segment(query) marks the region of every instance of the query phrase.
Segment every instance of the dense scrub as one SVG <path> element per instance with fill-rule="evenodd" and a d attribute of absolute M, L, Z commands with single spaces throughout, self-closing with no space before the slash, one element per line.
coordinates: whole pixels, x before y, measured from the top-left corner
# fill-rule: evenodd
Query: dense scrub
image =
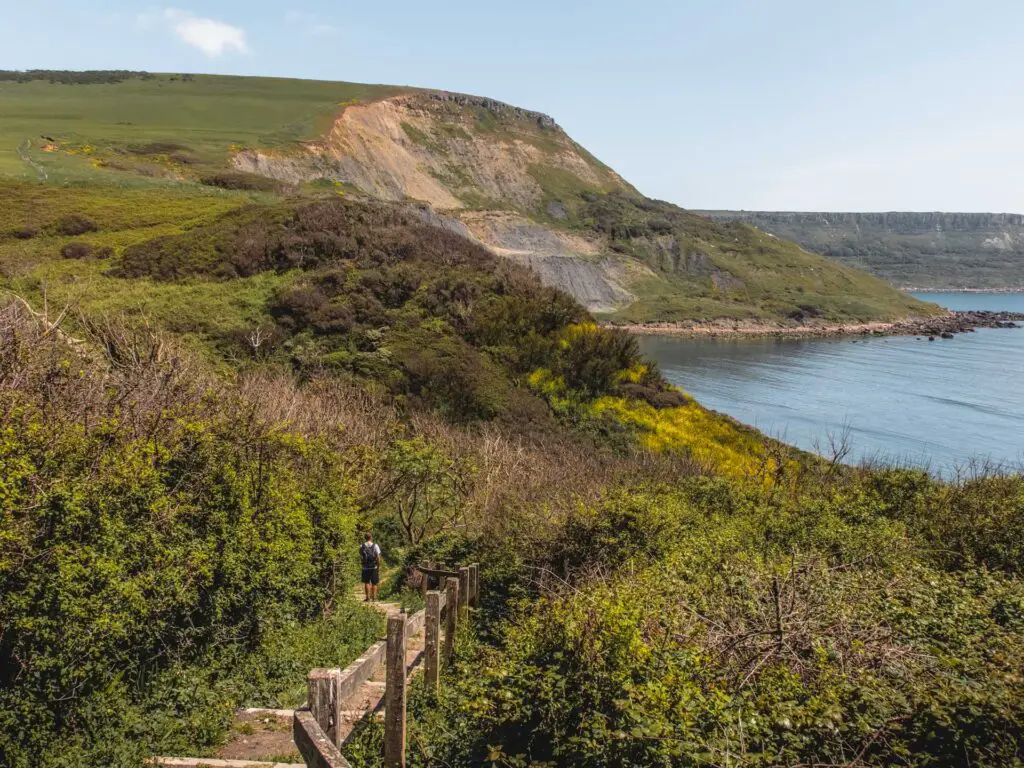
<path fill-rule="evenodd" d="M 145 80 L 156 77 L 148 72 L 123 70 L 103 70 L 81 71 L 55 70 L 28 70 L 22 71 L 0 70 L 0 83 L 5 81 L 22 83 L 37 80 L 45 80 L 52 84 L 108 84 L 117 83 L 132 79 L 138 79 Z M 189 74 L 182 77 L 191 77 Z"/>
<path fill-rule="evenodd" d="M 952 486 L 903 470 L 855 470 L 810 458 L 705 409 L 664 381 L 627 335 L 597 326 L 573 300 L 460 236 L 430 225 L 413 207 L 326 200 L 151 195 L 147 205 L 123 206 L 121 197 L 33 189 L 1 218 L 3 267 L 13 273 L 38 259 L 68 286 L 90 277 L 108 298 L 55 318 L 30 308 L 55 298 L 28 279 L 10 283 L 26 294 L 0 314 L 0 763 L 137 765 L 156 752 L 193 753 L 216 744 L 235 705 L 299 705 L 307 668 L 346 663 L 377 634 L 379 621 L 341 599 L 353 574 L 356 531 L 370 525 L 392 561 L 483 562 L 486 605 L 437 702 L 420 688 L 412 703 L 410 760 L 416 765 L 1014 765 L 1022 756 L 1024 631 L 1024 486 L 1019 478 L 982 478 Z M 690 237 L 697 249 L 711 223 L 622 197 L 583 199 L 590 223 L 627 248 Z M 359 766 L 377 764 L 379 732 L 371 724 L 349 753 Z M 230 296 L 215 323 L 196 317 L 189 296 Z M 770 260 L 755 232 L 735 228 L 735 247 Z M 76 242 L 110 258 L 60 258 L 61 249 Z"/>
<path fill-rule="evenodd" d="M 346 603 L 358 529 L 372 524 L 389 554 L 457 531 L 464 542 L 486 534 L 501 539 L 520 526 L 544 524 L 606 486 L 646 478 L 665 480 L 698 471 L 685 454 L 650 457 L 610 446 L 600 435 L 558 430 L 542 399 L 523 390 L 549 422 L 538 432 L 483 424 L 472 430 L 451 427 L 452 413 L 318 377 L 299 387 L 291 377 L 264 365 L 232 384 L 214 379 L 160 331 L 82 317 L 73 340 L 13 304 L 0 317 L 0 683 L 0 756 L 10 765 L 136 765 L 153 753 L 195 753 L 215 745 L 237 705 L 294 706 L 301 702 L 304 673 L 314 666 L 345 664 L 376 638 L 380 619 Z M 450 392 L 454 403 L 465 396 L 456 378 Z M 591 371 L 579 380 L 601 381 Z"/>
<path fill-rule="evenodd" d="M 466 648 L 438 703 L 421 691 L 413 701 L 415 740 L 428 748 L 412 752 L 415 765 L 813 765 L 1008 766 L 1024 759 L 1024 588 L 1015 554 L 1024 540 L 1024 482 L 1019 478 L 981 478 L 953 487 L 934 482 L 921 473 L 894 470 L 850 474 L 793 496 L 728 480 L 681 480 L 672 491 L 637 487 L 582 508 L 536 541 L 478 542 L 492 567 L 485 580 L 488 591 L 527 597 L 510 618 L 492 619 L 485 631 L 500 641 Z M 359 765 L 376 765 L 366 750 L 372 731 L 350 750 Z"/>
<path fill-rule="evenodd" d="M 237 330 L 231 337 L 242 352 L 258 358 L 286 360 L 305 374 L 328 371 L 373 378 L 407 401 L 435 408 L 455 422 L 502 419 L 542 425 L 550 416 L 542 401 L 525 386 L 525 377 L 544 365 L 560 377 L 566 388 L 584 399 L 624 391 L 627 384 L 642 395 L 667 389 L 655 370 L 630 383 L 619 376 L 641 362 L 634 340 L 624 334 L 591 326 L 586 333 L 577 330 L 590 319 L 569 296 L 541 285 L 528 270 L 498 259 L 483 248 L 447 230 L 425 223 L 415 211 L 394 206 L 333 200 L 274 207 L 253 206 L 225 216 L 215 224 L 183 234 L 153 239 L 128 248 L 113 273 L 122 277 L 177 281 L 193 277 L 229 279 L 269 272 L 297 275 L 268 305 L 274 327 Z M 654 401 L 666 405 L 680 402 L 669 397 Z"/>
<path fill-rule="evenodd" d="M 251 404 L 209 382 L 163 344 L 128 333 L 106 334 L 103 360 L 42 334 L 18 310 L 6 309 L 0 327 L 0 658 L 0 754 L 3 765 L 112 764 L 140 759 L 160 747 L 202 744 L 218 735 L 236 704 L 251 697 L 271 699 L 305 673 L 302 667 L 360 653 L 379 629 L 377 616 L 341 610 L 344 630 L 325 643 L 294 634 L 297 628 L 318 622 L 349 584 L 357 511 L 350 476 L 323 436 L 293 434 L 259 416 Z"/>

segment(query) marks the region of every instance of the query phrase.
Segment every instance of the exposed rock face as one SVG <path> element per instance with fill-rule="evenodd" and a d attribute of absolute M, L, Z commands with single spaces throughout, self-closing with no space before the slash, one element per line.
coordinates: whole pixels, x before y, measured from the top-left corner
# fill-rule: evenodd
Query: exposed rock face
<path fill-rule="evenodd" d="M 709 211 L 704 213 L 717 220 L 741 220 L 780 237 L 794 240 L 807 249 L 866 269 L 899 285 L 916 288 L 1024 288 L 1024 215 L 997 213 L 927 213 L 905 212 L 873 213 L 821 213 Z"/>
<path fill-rule="evenodd" d="M 611 312 L 631 303 L 635 298 L 627 288 L 631 276 L 623 262 L 607 256 L 602 257 L 603 244 L 598 240 L 547 228 L 516 214 L 501 212 L 474 212 L 462 214 L 462 220 L 475 238 L 496 253 L 530 267 L 544 283 L 568 292 L 592 312 Z"/>
<path fill-rule="evenodd" d="M 545 114 L 524 109 L 485 97 L 441 91 L 429 92 L 429 98 L 436 101 L 456 104 L 462 107 L 478 107 L 489 111 L 499 116 L 510 117 L 517 119 L 525 119 L 536 123 L 542 130 L 561 130 L 553 118 Z"/>
<path fill-rule="evenodd" d="M 801 302 L 828 304 L 836 292 L 860 297 L 856 312 L 888 318 L 913 310 L 916 304 L 877 280 L 857 280 L 850 271 L 745 227 L 718 225 L 666 203 L 648 200 L 577 144 L 548 116 L 486 98 L 434 91 L 409 91 L 346 106 L 322 137 L 286 152 L 252 148 L 233 156 L 235 168 L 293 183 L 327 178 L 373 198 L 414 205 L 422 216 L 481 243 L 494 253 L 531 267 L 545 283 L 567 291 L 595 314 L 625 319 L 674 318 L 691 314 L 732 317 L 747 312 L 756 315 L 792 312 L 796 307 L 793 280 L 800 282 Z"/>
<path fill-rule="evenodd" d="M 591 159 L 549 117 L 484 98 L 438 92 L 428 92 L 393 97 L 368 104 L 348 106 L 322 141 L 307 144 L 307 154 L 298 157 L 248 151 L 234 156 L 236 168 L 292 182 L 324 178 L 350 183 L 372 196 L 391 201 L 420 200 L 442 210 L 466 208 L 469 202 L 476 207 L 509 207 L 528 212 L 540 207 L 546 193 L 537 170 L 561 172 L 600 191 L 628 187 L 618 176 Z"/>
<path fill-rule="evenodd" d="M 557 287 L 571 294 L 590 311 L 600 313 L 611 312 L 632 302 L 635 297 L 620 284 L 626 279 L 626 270 L 622 262 L 609 258 L 595 262 L 572 256 L 517 254 L 510 257 L 531 268 L 545 284 Z"/>
<path fill-rule="evenodd" d="M 233 155 L 232 164 L 237 170 L 257 174 L 285 182 L 296 183 L 323 178 L 337 178 L 340 170 L 336 163 L 325 157 L 311 154 L 284 154 L 267 151 L 246 149 Z"/>

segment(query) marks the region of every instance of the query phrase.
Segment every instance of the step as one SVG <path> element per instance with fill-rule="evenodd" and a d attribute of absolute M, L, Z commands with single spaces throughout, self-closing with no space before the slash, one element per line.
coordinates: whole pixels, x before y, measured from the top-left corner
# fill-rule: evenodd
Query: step
<path fill-rule="evenodd" d="M 293 728 L 294 710 L 265 710 L 254 708 L 237 712 L 232 722 L 226 742 L 216 750 L 215 755 L 217 759 L 254 762 L 271 765 L 278 763 L 300 763 L 302 758 L 293 740 Z"/>
<path fill-rule="evenodd" d="M 282 763 L 276 762 L 204 758 L 180 757 L 154 757 L 149 763 L 153 765 L 165 766 L 167 768 L 306 768 L 306 763 Z"/>

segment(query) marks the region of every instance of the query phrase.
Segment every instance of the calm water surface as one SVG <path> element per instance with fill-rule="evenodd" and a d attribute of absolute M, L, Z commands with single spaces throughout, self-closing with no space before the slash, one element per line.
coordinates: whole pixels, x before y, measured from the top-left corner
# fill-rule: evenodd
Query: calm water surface
<path fill-rule="evenodd" d="M 988 460 L 1014 469 L 1024 463 L 1024 328 L 1011 330 L 987 329 L 933 342 L 908 336 L 856 340 L 783 340 L 769 339 L 699 340 L 664 337 L 640 337 L 642 351 L 657 360 L 668 379 L 693 395 L 703 404 L 807 450 L 827 445 L 828 435 L 848 431 L 853 450 L 850 460 L 881 459 L 923 466 L 945 476 L 973 461 Z M 1024 294 L 920 293 L 917 297 L 954 309 L 985 309 L 1024 312 Z"/>

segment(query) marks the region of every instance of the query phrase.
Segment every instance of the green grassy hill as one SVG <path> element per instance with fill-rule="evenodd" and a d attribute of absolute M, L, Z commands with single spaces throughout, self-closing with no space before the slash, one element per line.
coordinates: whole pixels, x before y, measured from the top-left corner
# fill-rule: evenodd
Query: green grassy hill
<path fill-rule="evenodd" d="M 0 175 L 25 181 L 91 186 L 100 202 L 114 188 L 175 190 L 174 195 L 202 198 L 212 187 L 256 194 L 314 197 L 334 194 L 427 204 L 439 215 L 438 222 L 537 272 L 545 283 L 566 290 L 602 318 L 623 322 L 744 320 L 779 324 L 884 320 L 936 311 L 868 276 L 742 226 L 718 225 L 665 203 L 651 202 L 571 139 L 547 116 L 477 97 L 397 87 L 260 78 L 129 73 L 9 73 L 0 77 Z M 122 255 L 123 243 L 111 241 L 114 259 Z M 6 187 L 7 197 L 18 197 L 15 187 Z M 174 228 L 173 215 L 160 226 Z"/>
<path fill-rule="evenodd" d="M 329 127 L 332 117 L 346 104 L 393 95 L 401 90 L 393 87 L 270 78 L 245 78 L 225 76 L 160 74 L 128 77 L 117 82 L 62 83 L 43 78 L 24 81 L 0 79 L 0 174 L 22 178 L 41 178 L 40 172 L 24 161 L 26 157 L 44 171 L 52 182 L 91 181 L 120 184 L 137 182 L 128 171 L 152 182 L 177 178 L 175 172 L 192 166 L 224 168 L 233 146 L 290 147 L 299 141 L 316 138 Z M 174 161 L 175 145 L 182 145 L 184 163 Z M 43 149 L 53 144 L 54 152 Z"/>

